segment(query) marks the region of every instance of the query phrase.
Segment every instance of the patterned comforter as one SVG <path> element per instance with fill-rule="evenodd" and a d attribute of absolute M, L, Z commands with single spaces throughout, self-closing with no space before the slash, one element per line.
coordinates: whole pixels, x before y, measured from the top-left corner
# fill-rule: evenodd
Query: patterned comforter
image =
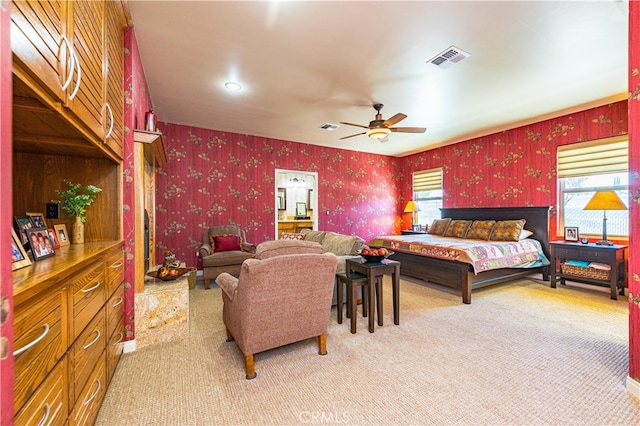
<path fill-rule="evenodd" d="M 449 260 L 454 260 L 472 265 L 475 274 L 488 270 L 506 268 L 528 268 L 549 265 L 549 261 L 544 254 L 539 241 L 532 239 L 525 239 L 517 242 L 473 240 L 456 238 L 427 234 L 418 234 L 414 235 L 394 235 L 377 237 L 368 242 L 369 247 L 384 247 L 390 250 Z"/>

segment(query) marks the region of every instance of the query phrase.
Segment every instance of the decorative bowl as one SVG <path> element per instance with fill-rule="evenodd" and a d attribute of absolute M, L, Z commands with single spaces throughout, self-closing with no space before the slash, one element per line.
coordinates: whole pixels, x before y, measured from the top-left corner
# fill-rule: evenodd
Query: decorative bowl
<path fill-rule="evenodd" d="M 187 267 L 185 268 L 169 268 L 169 270 L 176 270 L 177 274 L 174 275 L 158 276 L 158 270 L 153 271 L 149 271 L 146 275 L 163 281 L 171 281 L 175 280 L 183 275 L 196 269 L 193 267 Z"/>
<path fill-rule="evenodd" d="M 361 254 L 361 256 L 365 261 L 367 263 L 378 263 L 385 259 L 394 254 L 394 252 L 388 252 L 387 254 L 383 255 L 367 255 Z"/>

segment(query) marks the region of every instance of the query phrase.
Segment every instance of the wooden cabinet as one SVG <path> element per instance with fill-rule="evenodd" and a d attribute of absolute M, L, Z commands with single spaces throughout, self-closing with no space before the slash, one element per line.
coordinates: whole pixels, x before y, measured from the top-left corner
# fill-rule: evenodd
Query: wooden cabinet
<path fill-rule="evenodd" d="M 122 352 L 124 321 L 124 264 L 122 232 L 122 163 L 124 140 L 123 100 L 124 30 L 126 23 L 126 6 L 123 1 L 62 0 L 41 1 L 13 1 L 11 12 L 11 45 L 13 57 L 13 148 L 12 157 L 14 214 L 42 210 L 45 203 L 56 197 L 55 190 L 63 188 L 64 180 L 99 186 L 103 190 L 88 209 L 84 244 L 74 244 L 56 249 L 55 255 L 13 272 L 14 330 L 14 420 L 16 424 L 92 424 L 104 397 L 108 381 L 107 374 L 112 375 Z M 70 226 L 70 219 L 64 213 L 62 218 L 48 221 L 48 225 L 63 224 Z"/>
<path fill-rule="evenodd" d="M 123 158 L 124 131 L 123 102 L 124 29 L 126 22 L 122 2 L 116 1 L 71 0 L 65 1 L 35 1 L 15 1 L 12 10 L 12 48 L 14 60 L 14 74 L 20 81 L 20 85 L 13 89 L 19 94 L 18 116 L 33 115 L 38 112 L 46 113 L 36 118 L 41 122 L 26 129 L 19 127 L 18 138 L 25 143 L 57 142 L 72 154 L 73 147 L 68 145 L 87 143 L 94 145 L 88 154 L 81 150 L 75 153 L 82 155 L 96 155 L 97 150 L 102 150 L 113 159 L 119 160 Z"/>
<path fill-rule="evenodd" d="M 61 253 L 38 262 L 35 268 L 24 268 L 14 272 L 15 331 L 15 368 L 14 406 L 16 425 L 19 419 L 30 419 L 25 424 L 32 424 L 31 420 L 44 417 L 45 413 L 53 411 L 71 424 L 90 424 L 94 420 L 105 393 L 108 382 L 107 371 L 114 371 L 122 350 L 121 346 L 108 344 L 123 329 L 124 319 L 123 301 L 124 287 L 117 260 L 123 260 L 123 243 L 115 241 L 66 246 L 61 249 Z M 107 300 L 108 288 L 116 288 Z M 120 280 L 117 285 L 106 281 L 107 276 L 113 281 Z"/>

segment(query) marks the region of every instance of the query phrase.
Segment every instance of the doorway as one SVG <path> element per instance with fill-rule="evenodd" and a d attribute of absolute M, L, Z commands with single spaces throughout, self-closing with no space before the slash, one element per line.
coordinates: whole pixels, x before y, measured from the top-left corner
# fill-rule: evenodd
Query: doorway
<path fill-rule="evenodd" d="M 274 220 L 275 228 L 275 239 L 280 239 L 281 233 L 296 233 L 304 229 L 317 230 L 317 223 L 318 213 L 317 202 L 318 198 L 317 189 L 318 176 L 317 172 L 312 172 L 277 169 L 275 171 L 274 206 L 275 216 Z"/>

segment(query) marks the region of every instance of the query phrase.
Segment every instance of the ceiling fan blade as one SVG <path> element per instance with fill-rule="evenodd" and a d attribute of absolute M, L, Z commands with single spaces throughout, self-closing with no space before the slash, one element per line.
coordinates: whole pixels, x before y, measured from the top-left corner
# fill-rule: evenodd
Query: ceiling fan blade
<path fill-rule="evenodd" d="M 347 136 L 340 138 L 340 140 L 349 138 L 357 136 L 364 135 L 366 134 L 366 132 L 362 132 L 362 133 L 355 134 Z"/>
<path fill-rule="evenodd" d="M 383 126 L 388 127 L 390 127 L 408 117 L 406 115 L 402 113 L 398 113 L 384 121 Z"/>
<path fill-rule="evenodd" d="M 395 128 L 391 128 L 389 129 L 393 132 L 404 133 L 424 133 L 426 130 L 426 128 L 420 127 L 399 127 Z"/>
<path fill-rule="evenodd" d="M 369 129 L 369 126 L 359 125 L 361 124 L 356 124 L 345 122 L 340 122 L 340 124 L 348 125 L 352 126 L 359 127 L 367 129 Z"/>

